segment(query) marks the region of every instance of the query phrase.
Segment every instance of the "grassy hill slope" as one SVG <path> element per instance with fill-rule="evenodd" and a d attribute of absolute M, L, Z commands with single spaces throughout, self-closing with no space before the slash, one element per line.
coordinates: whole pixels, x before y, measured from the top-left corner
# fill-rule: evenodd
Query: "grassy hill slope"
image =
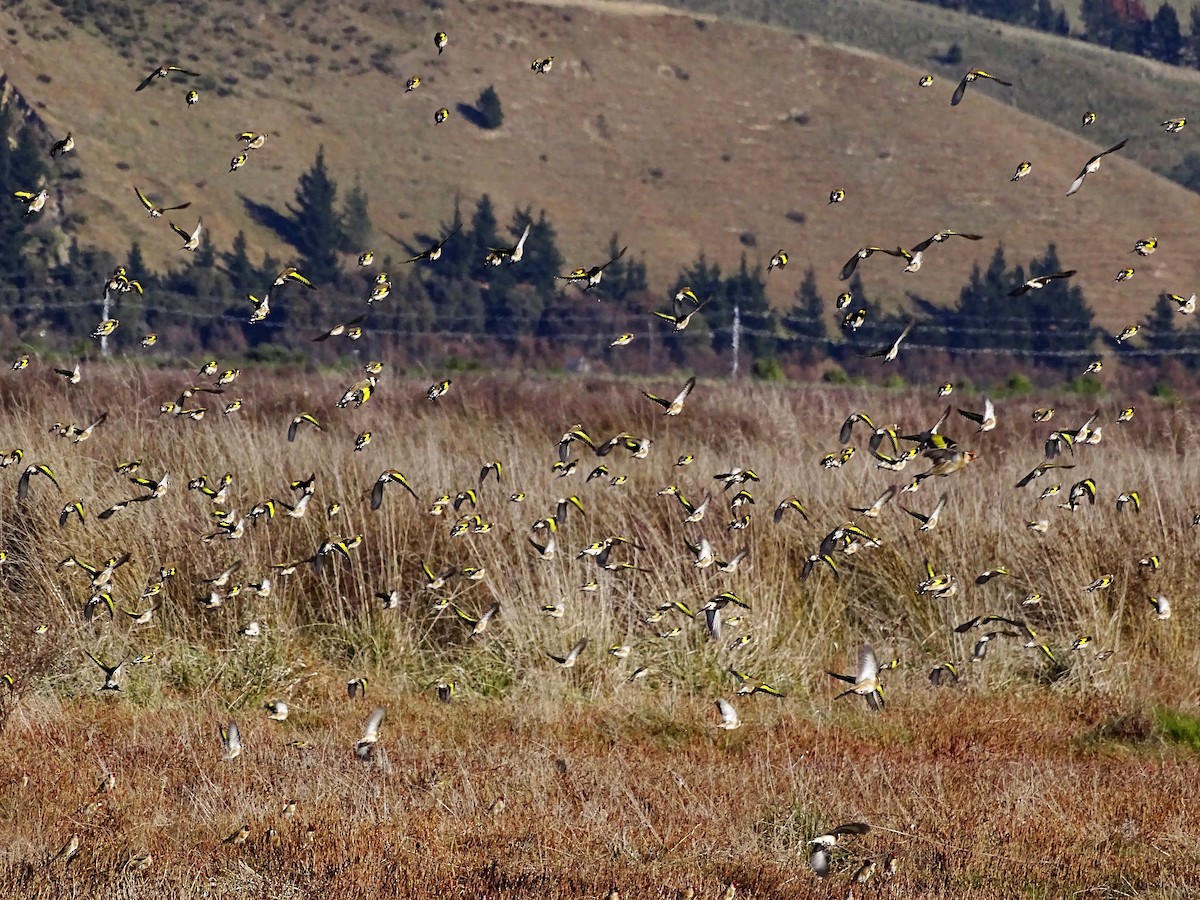
<path fill-rule="evenodd" d="M 358 177 L 371 199 L 376 254 L 400 254 L 399 242 L 450 219 L 456 194 L 467 209 L 482 192 L 493 196 L 503 223 L 515 206 L 546 210 L 570 267 L 600 262 L 614 230 L 648 266 L 652 283 L 663 286 L 702 251 L 729 267 L 745 252 L 753 265 L 786 247 L 793 265 L 770 279 L 773 302 L 785 307 L 809 263 L 832 301 L 841 264 L 862 243 L 910 246 L 940 228 L 983 232 L 988 240 L 933 248 L 919 275 L 901 276 L 894 260 L 870 260 L 861 268 L 869 293 L 900 296 L 906 288 L 951 303 L 974 261 L 986 262 L 1000 240 L 1013 260 L 1025 261 L 1054 240 L 1108 328 L 1139 320 L 1159 290 L 1187 293 L 1200 279 L 1200 261 L 1182 252 L 1200 239 L 1197 198 L 1118 154 L 1072 199 L 1062 194 L 1084 161 L 1117 134 L 1145 135 L 1126 155 L 1154 164 L 1192 144 L 1192 132 L 1161 136 L 1156 124 L 1200 89 L 1200 77 L 1131 59 L 1120 76 L 1129 93 L 1120 111 L 1101 107 L 1101 125 L 1080 135 L 1074 112 L 1059 129 L 1014 107 L 1038 96 L 1073 111 L 1095 104 L 1063 71 L 1105 54 L 910 4 L 888 5 L 895 26 L 880 30 L 889 52 L 917 59 L 956 33 L 971 61 L 1015 78 L 1015 89 L 978 84 L 959 108 L 949 108 L 950 76 L 919 90 L 920 69 L 810 36 L 628 3 L 545 4 L 447 2 L 441 11 L 397 12 L 371 1 L 351 8 L 273 3 L 250 10 L 222 1 L 200 7 L 152 7 L 125 28 L 100 15 L 109 33 L 71 25 L 46 2 L 0 12 L 5 71 L 54 131 L 75 131 L 84 192 L 72 205 L 87 218 L 78 238 L 120 253 L 138 239 L 155 267 L 179 259 L 178 242 L 163 222 L 147 219 L 132 193 L 133 182 L 162 202 L 194 201 L 177 223 L 190 227 L 199 213 L 222 250 L 242 228 L 258 252 L 293 254 L 249 212 L 247 201 L 282 212 L 320 145 L 343 191 Z M 167 59 L 205 72 L 200 104 L 187 109 L 182 96 L 192 84 L 161 81 L 137 95 L 132 90 L 148 69 Z M 880 5 L 858 0 L 844 14 L 788 19 L 838 39 L 867 39 L 849 26 Z M 506 120 L 496 132 L 474 127 L 457 111 L 491 83 L 501 96 Z M 1127 285 L 1112 285 L 1135 240 L 1154 234 L 1163 247 Z M 269 143 L 239 172 L 227 172 L 241 129 L 270 131 Z M 1001 40 L 1023 47 L 1028 65 L 991 51 Z M 531 74 L 529 60 L 552 53 L 557 59 L 548 77 Z M 1034 161 L 1033 174 L 1013 185 L 1008 177 L 1023 158 Z M 452 35 L 444 55 L 437 56 L 431 36 L 442 27 Z M 847 202 L 827 207 L 828 192 L 846 189 Z M 445 105 L 454 115 L 436 128 L 432 114 Z M 423 86 L 405 95 L 404 80 L 418 73 Z"/>

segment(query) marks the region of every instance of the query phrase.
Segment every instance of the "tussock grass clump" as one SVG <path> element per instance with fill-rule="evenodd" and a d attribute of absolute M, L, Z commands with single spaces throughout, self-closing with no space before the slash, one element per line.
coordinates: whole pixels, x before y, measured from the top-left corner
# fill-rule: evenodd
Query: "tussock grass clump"
<path fill-rule="evenodd" d="M 1186 802 L 1196 735 L 1190 683 L 1198 661 L 1189 501 L 1200 475 L 1184 434 L 1190 421 L 1169 407 L 1145 403 L 1125 426 L 1102 404 L 1103 439 L 1023 490 L 1012 485 L 1042 458 L 1042 437 L 1027 413 L 1049 397 L 1002 400 L 995 433 L 953 420 L 942 431 L 981 454 L 966 470 L 902 495 L 874 521 L 849 512 L 912 474 L 876 470 L 858 430 L 855 455 L 839 470 L 821 468 L 845 416 L 858 409 L 913 434 L 936 420 L 944 402 L 909 392 L 699 383 L 680 417 L 663 417 L 632 382 L 460 375 L 439 401 L 425 400 L 426 384 L 386 377 L 361 409 L 333 408 L 353 376 L 246 370 L 235 386 L 244 408 L 225 418 L 220 395 L 200 423 L 154 412 L 182 386 L 171 373 L 95 365 L 73 392 L 49 381 L 0 396 L 6 443 L 24 450 L 23 465 L 48 464 L 63 490 L 38 477 L 23 503 L 14 496 L 21 465 L 0 472 L 0 528 L 7 593 L 0 654 L 13 686 L 0 694 L 8 752 L 0 763 L 0 893 L 42 898 L 91 886 L 192 898 L 209 891 L 311 892 L 382 896 L 588 896 L 617 884 L 631 897 L 692 885 L 702 897 L 735 879 L 748 896 L 825 896 L 805 867 L 803 840 L 841 820 L 868 820 L 877 830 L 834 860 L 841 880 L 867 855 L 901 854 L 897 897 L 994 896 L 1030 892 L 1139 882 L 1176 897 L 1200 865 L 1189 848 Z M 884 714 L 872 714 L 824 672 L 851 672 L 864 640 L 886 661 Z M 830 529 L 853 519 L 879 541 L 801 580 L 800 569 Z M 573 442 L 574 476 L 556 476 L 557 441 L 577 424 L 598 444 L 620 431 L 652 442 L 644 460 L 619 447 L 603 457 Z M 146 478 L 172 477 L 166 494 L 99 519 L 101 509 L 144 492 L 112 469 L 136 457 Z M 1098 501 L 1071 512 L 1037 496 L 1050 481 L 1096 480 Z M 89 576 L 70 557 L 92 565 L 128 554 L 112 576 L 113 617 L 102 600 L 88 622 Z M 529 544 L 530 526 L 571 495 L 548 561 Z M 749 549 L 734 573 L 695 568 L 688 546 L 704 536 L 722 560 Z M 230 541 L 216 525 L 274 497 L 277 512 Z M 959 634 L 953 626 L 982 613 L 1028 622 L 1055 662 L 1007 622 Z M 374 704 L 388 710 L 378 745 L 363 763 L 352 749 Z M 49 422 L 90 421 L 104 408 L 110 419 L 81 445 L 49 433 Z M 710 638 L 699 610 L 722 591 L 750 607 L 725 606 L 721 639 Z M 96 693 L 101 674 L 86 653 L 110 664 L 126 658 L 120 695 Z M 290 482 L 316 475 L 306 516 L 286 516 Z M 401 470 L 419 498 L 390 483 L 376 512 L 368 499 L 380 471 Z M 927 564 L 959 583 L 948 597 L 918 595 Z M 730 734 L 715 729 L 714 698 L 732 699 L 744 725 Z M 927 511 L 946 493 L 942 523 L 926 534 L 898 506 Z M 224 763 L 217 726 L 237 721 L 245 751 Z M 203 473 L 214 486 L 229 472 L 229 491 L 217 502 L 186 486 Z M 734 669 L 784 694 L 738 697 Z M 694 505 L 713 495 L 700 523 L 661 488 L 673 484 Z M 933 689 L 926 675 L 944 661 L 957 666 L 958 683 Z M 725 491 L 713 475 L 751 468 L 760 479 Z M 1082 424 L 1093 409 L 1062 402 L 1054 425 Z M 579 550 L 616 535 L 607 570 Z M 83 848 L 68 866 L 46 862 L 76 832 Z M 57 526 L 61 506 L 81 496 L 87 519 Z M 290 418 L 304 410 L 323 424 L 285 439 Z M 552 663 L 583 636 L 590 642 L 572 669 Z M 771 521 L 776 503 L 794 494 L 807 510 Z M 140 597 L 163 565 L 177 572 L 152 599 Z M 1000 630 L 982 661 L 969 661 L 982 630 Z M 1138 490 L 1142 511 L 1116 510 L 1117 492 Z M 1147 596 L 1171 597 L 1173 617 L 1156 620 Z M 366 678 L 366 702 L 346 699 L 349 678 Z M 309 560 L 329 541 L 347 544 L 316 568 Z M 267 721 L 264 703 L 288 703 L 286 722 Z M 118 789 L 96 798 L 95 783 L 111 771 Z M 221 842 L 245 823 L 253 835 L 244 845 Z M 472 623 L 498 601 L 486 631 L 472 635 Z M 1011 573 L 976 585 L 976 574 L 1001 565 Z M 491 460 L 502 462 L 502 481 L 478 476 Z M 1036 516 L 1052 521 L 1044 536 L 1024 528 Z M 1082 590 L 1102 573 L 1114 576 L 1107 590 Z M 452 683 L 452 703 L 437 703 L 435 685 Z M 131 617 L 158 598 L 150 625 Z M 374 433 L 364 453 L 352 450 L 360 430 Z M 728 509 L 740 486 L 754 501 Z M 238 562 L 225 585 L 206 582 Z M 750 510 L 747 528 L 726 527 Z"/>

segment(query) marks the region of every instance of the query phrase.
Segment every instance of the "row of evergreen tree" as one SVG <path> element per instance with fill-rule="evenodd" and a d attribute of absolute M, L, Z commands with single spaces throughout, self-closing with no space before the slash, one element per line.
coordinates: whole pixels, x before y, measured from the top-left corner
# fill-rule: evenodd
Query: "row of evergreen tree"
<path fill-rule="evenodd" d="M 1190 27 L 1187 36 L 1183 33 L 1178 12 L 1171 3 L 1162 3 L 1152 16 L 1140 0 L 1081 0 L 1080 11 L 1084 33 L 1075 36 L 1112 49 L 1158 60 L 1171 65 L 1185 65 L 1200 68 L 1200 5 L 1190 7 Z M 1066 37 L 1073 34 L 1065 8 L 1051 4 L 1051 0 L 917 0 L 923 2 Z"/>
<path fill-rule="evenodd" d="M 911 319 L 915 324 L 897 371 L 921 374 L 931 357 L 963 362 L 982 379 L 1036 366 L 1050 377 L 1075 378 L 1102 345 L 1135 360 L 1177 360 L 1186 367 L 1200 367 L 1200 328 L 1179 328 L 1175 304 L 1163 296 L 1136 341 L 1121 347 L 1097 330 L 1083 292 L 1071 282 L 1056 282 L 1013 303 L 1006 294 L 1030 274 L 1062 270 L 1053 246 L 1024 265 L 1009 265 L 1000 246 L 986 269 L 975 269 L 953 308 L 938 306 L 920 296 L 873 298 L 857 276 L 849 283 L 850 305 L 842 311 L 820 293 L 814 271 L 805 273 L 789 307 L 779 315 L 768 304 L 764 272 L 744 259 L 731 273 L 702 256 L 681 272 L 666 294 L 649 288 L 644 265 L 631 254 L 610 264 L 599 287 L 585 292 L 561 280 L 567 267 L 545 214 L 517 208 L 503 226 L 488 196 L 480 197 L 467 218 L 458 204 L 434 232 L 414 234 L 403 258 L 379 258 L 369 269 L 356 266 L 357 254 L 372 243 L 369 199 L 356 183 L 339 203 L 338 187 L 319 152 L 311 168 L 299 178 L 295 200 L 284 212 L 251 209 L 295 248 L 298 267 L 319 286 L 318 292 L 272 286 L 285 261 L 252 258 L 244 232 L 225 249 L 204 241 L 183 267 L 163 273 L 150 272 L 136 243 L 123 260 L 74 243 L 57 266 L 45 251 L 47 228 L 31 227 L 16 204 L 0 204 L 0 277 L 12 297 L 1 337 L 12 347 L 91 353 L 85 329 L 100 318 L 105 282 L 118 263 L 143 285 L 144 293 L 120 293 L 112 313 L 123 322 L 116 347 L 137 353 L 137 341 L 149 330 L 160 334 L 162 351 L 181 357 L 213 350 L 263 359 L 335 359 L 347 349 L 343 343 L 313 344 L 312 338 L 334 324 L 367 312 L 368 337 L 355 351 L 436 365 L 450 354 L 488 364 L 562 365 L 574 359 L 630 368 L 659 368 L 663 357 L 698 371 L 725 371 L 735 354 L 761 375 L 834 361 L 851 374 L 879 367 L 866 354 L 890 343 Z M 44 150 L 27 128 L 12 128 L 16 140 L 0 142 L 0 184 L 36 184 L 43 175 Z M 687 329 L 679 332 L 653 312 L 671 310 L 673 296 L 686 287 L 704 302 Z M 490 248 L 512 246 L 527 223 L 532 227 L 521 265 L 492 267 L 484 261 Z M 388 272 L 393 291 L 387 299 L 368 308 L 366 302 L 380 270 Z M 250 294 L 260 297 L 273 290 L 271 316 L 252 324 Z M 645 353 L 607 346 L 622 332 L 634 332 Z M 408 260 L 451 235 L 437 263 Z M 864 321 L 854 329 L 843 323 L 843 317 L 865 309 Z M 608 255 L 616 257 L 622 243 L 614 233 Z"/>

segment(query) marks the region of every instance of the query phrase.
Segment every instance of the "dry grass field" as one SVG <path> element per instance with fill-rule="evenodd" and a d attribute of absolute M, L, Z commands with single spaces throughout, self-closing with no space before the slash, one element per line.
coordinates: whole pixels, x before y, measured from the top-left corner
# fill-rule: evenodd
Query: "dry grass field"
<path fill-rule="evenodd" d="M 0 474 L 5 590 L 0 666 L 14 686 L 0 692 L 5 752 L 0 759 L 0 893 L 7 897 L 599 897 L 615 886 L 627 897 L 718 896 L 731 880 L 742 897 L 1187 897 L 1200 874 L 1192 810 L 1199 736 L 1193 515 L 1200 476 L 1189 410 L 1141 398 L 1130 423 L 1115 421 L 1126 397 L 1100 403 L 1102 439 L 1022 490 L 1012 486 L 1041 459 L 1050 428 L 1077 429 L 1094 410 L 1080 401 L 1032 394 L 997 401 L 998 429 L 984 434 L 956 415 L 942 431 L 980 454 L 963 472 L 930 479 L 870 520 L 849 511 L 927 467 L 921 458 L 899 473 L 876 470 L 861 429 L 843 469 L 822 469 L 844 418 L 858 409 L 909 434 L 929 427 L 946 404 L 932 393 L 699 382 L 679 418 L 667 418 L 638 391 L 674 395 L 683 375 L 642 382 L 457 375 L 445 397 L 425 400 L 427 384 L 386 377 L 361 409 L 333 407 L 352 377 L 247 370 L 225 395 L 192 398 L 211 409 L 201 422 L 155 413 L 191 381 L 188 374 L 95 365 L 72 391 L 37 369 L 4 377 L 4 440 L 25 456 Z M 287 482 L 317 475 L 308 514 L 247 523 L 242 538 L 205 541 L 219 509 L 239 518 L 268 497 L 295 502 Z M 865 640 L 885 663 L 886 710 L 875 714 L 824 671 L 851 672 Z M 653 440 L 644 460 L 619 447 L 602 459 L 573 442 L 574 475 L 553 474 L 559 437 L 578 423 L 597 443 L 620 431 Z M 829 531 L 853 520 L 878 541 L 803 579 L 800 568 Z M 958 634 L 952 628 L 978 614 L 1000 614 L 1033 627 L 1056 661 L 1014 634 L 995 637 L 982 661 L 970 661 L 978 636 L 1005 623 Z M 805 841 L 844 821 L 868 821 L 871 833 L 842 840 L 827 881 L 809 871 Z M 103 601 L 86 621 L 89 577 L 65 558 L 95 563 L 131 554 L 113 576 L 111 621 Z M 163 497 L 97 518 L 109 504 L 143 493 L 112 468 L 135 457 L 145 478 L 173 478 Z M 580 499 L 557 528 L 555 558 L 540 560 L 530 526 L 570 495 Z M 722 560 L 749 547 L 735 573 L 696 567 L 686 544 L 703 536 Z M 726 607 L 722 639 L 710 640 L 698 609 L 728 590 L 751 608 Z M 733 513 L 715 474 L 753 468 L 749 502 Z M 51 421 L 87 423 L 103 408 L 110 418 L 79 445 L 48 431 Z M 153 601 L 139 598 L 163 565 L 175 567 L 149 625 L 131 621 Z M 272 566 L 309 558 L 326 539 L 363 540 L 287 576 Z M 419 499 L 390 484 L 376 512 L 367 498 L 380 471 L 403 471 Z M 850 885 L 861 861 L 898 856 L 898 875 Z M 374 706 L 387 710 L 376 745 L 363 761 L 353 749 Z M 959 585 L 954 595 L 917 595 L 926 561 Z M 233 476 L 223 503 L 186 489 L 189 478 Z M 1097 504 L 1060 510 L 1070 483 L 1094 478 Z M 898 505 L 928 513 L 942 493 L 948 500 L 937 528 L 923 534 Z M 633 542 L 614 546 L 607 571 L 579 550 L 617 534 Z M 124 658 L 120 692 L 97 692 L 104 676 L 84 651 L 111 665 Z M 48 464 L 62 491 L 39 474 L 20 503 L 15 488 L 24 466 Z M 431 590 L 422 568 L 483 568 L 480 580 L 455 575 Z M 713 491 L 705 518 L 689 524 L 668 483 L 696 503 Z M 219 726 L 237 722 L 245 750 L 224 761 Z M 739 696 L 731 667 L 783 694 Z M 478 503 L 429 515 L 431 503 L 471 488 Z M 743 727 L 718 730 L 717 697 L 734 703 Z M 289 421 L 303 409 L 324 425 L 285 440 Z M 957 665 L 959 681 L 935 688 L 926 676 L 944 661 Z M 570 670 L 551 661 L 583 636 L 590 642 Z M 498 602 L 490 627 L 477 636 L 455 610 L 473 619 Z M 58 527 L 59 509 L 79 497 L 88 515 Z M 772 509 L 791 495 L 807 509 L 772 522 Z M 1156 620 L 1147 597 L 1162 594 L 1173 603 L 1170 619 Z M 287 701 L 287 721 L 268 721 L 265 702 Z M 1114 505 L 1121 491 L 1139 492 L 1141 512 Z M 350 678 L 367 678 L 365 699 L 347 699 Z M 1058 406 L 1050 424 L 1033 424 L 1033 407 Z M 73 834 L 80 848 L 68 862 L 53 857 Z M 204 583 L 238 561 L 242 566 L 219 588 Z M 975 575 L 1001 565 L 1012 573 L 977 585 Z M 503 463 L 501 483 L 478 473 L 492 459 Z M 452 703 L 438 703 L 436 684 L 454 682 Z M 228 418 L 219 411 L 233 395 L 246 403 Z M 1037 500 L 1051 481 L 1065 485 L 1058 498 Z M 484 528 L 451 537 L 458 518 Z M 352 450 L 362 429 L 374 435 L 364 452 Z M 981 398 L 954 394 L 955 405 L 978 408 Z M 1100 575 L 1112 575 L 1108 589 L 1084 591 Z M 749 509 L 747 528 L 726 528 Z M 396 590 L 392 609 L 375 597 Z M 1044 535 L 1024 527 L 1044 517 Z"/>
<path fill-rule="evenodd" d="M 974 262 L 985 264 L 999 242 L 1011 261 L 1027 261 L 1055 241 L 1105 328 L 1119 329 L 1147 311 L 1160 290 L 1187 295 L 1200 279 L 1200 263 L 1183 249 L 1200 241 L 1196 196 L 1142 167 L 1168 168 L 1193 146 L 1191 130 L 1165 136 L 1157 123 L 1194 108 L 1200 89 L 1195 73 L 1161 68 L 915 4 L 855 2 L 855 15 L 840 16 L 832 3 L 808 7 L 773 4 L 772 23 L 805 29 L 800 33 L 633 3 L 448 3 L 395 9 L 393 4 L 158 4 L 137 12 L 145 22 L 105 36 L 70 24 L 50 2 L 30 0 L 0 11 L 4 73 L 54 134 L 75 131 L 80 179 L 69 205 L 80 240 L 123 256 L 135 239 L 155 269 L 178 263 L 178 242 L 162 222 L 148 219 L 131 191 L 135 183 L 161 202 L 190 200 L 221 250 L 244 228 L 255 257 L 289 258 L 293 252 L 251 214 L 252 203 L 283 213 L 320 146 L 344 193 L 357 179 L 369 195 L 379 259 L 450 220 L 456 196 L 467 210 L 486 192 L 506 225 L 513 208 L 545 210 L 570 268 L 601 258 L 614 231 L 647 266 L 652 285 L 663 288 L 701 253 L 731 270 L 743 253 L 762 266 L 781 246 L 791 253 L 792 269 L 769 284 L 773 304 L 788 307 L 805 266 L 815 266 L 821 291 L 831 298 L 841 289 L 835 274 L 854 250 L 869 243 L 910 246 L 943 228 L 983 233 L 985 241 L 936 248 L 917 277 L 875 259 L 861 270 L 870 294 L 893 306 L 911 289 L 936 303 L 953 303 Z M 146 71 L 168 58 L 203 72 L 200 104 L 186 108 L 183 79 L 132 92 Z M 1011 91 L 982 83 L 958 109 L 946 103 L 956 80 L 973 63 L 1017 80 Z M 1136 139 L 1074 198 L 1062 195 L 1088 156 L 1126 136 Z M 493 84 L 506 114 L 501 128 L 483 131 L 457 112 Z M 1161 245 L 1130 284 L 1112 283 L 1135 241 L 1153 234 Z M 927 60 L 948 27 L 969 53 L 960 69 L 943 69 Z M 227 171 L 243 129 L 270 132 L 269 142 L 242 170 Z M 557 64 L 546 78 L 530 73 L 530 59 L 553 53 Z M 1093 131 L 1079 132 L 1079 115 L 1108 100 Z M 437 56 L 431 38 L 440 27 L 452 34 L 445 53 Z M 1017 184 L 1008 180 L 1021 160 L 1032 160 L 1033 172 Z M 117 19 L 114 3 L 94 2 L 95 18 Z M 455 115 L 435 129 L 433 112 L 444 105 Z M 848 191 L 845 204 L 826 204 L 835 187 Z M 424 84 L 406 95 L 403 81 L 417 73 Z M 925 71 L 937 72 L 932 88 L 917 89 Z M 1052 97 L 1053 115 L 1033 102 Z"/>

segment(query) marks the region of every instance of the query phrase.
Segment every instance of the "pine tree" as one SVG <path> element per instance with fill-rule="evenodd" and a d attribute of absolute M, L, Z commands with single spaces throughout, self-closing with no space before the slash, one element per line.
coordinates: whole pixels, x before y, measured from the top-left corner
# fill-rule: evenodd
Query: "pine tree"
<path fill-rule="evenodd" d="M 369 213 L 369 198 L 356 176 L 354 184 L 347 193 L 343 203 L 343 210 L 341 215 L 343 239 L 340 249 L 358 255 L 369 248 L 372 240 L 373 229 Z"/>
<path fill-rule="evenodd" d="M 260 274 L 249 258 L 247 239 L 244 231 L 239 231 L 235 237 L 230 251 L 222 255 L 222 261 L 225 272 L 234 291 L 241 295 L 254 293 L 259 296 L 268 286 L 259 283 Z"/>
<path fill-rule="evenodd" d="M 1200 68 L 1200 5 L 1193 5 L 1190 10 L 1188 35 L 1185 45 L 1185 54 L 1188 62 L 1195 68 Z"/>
<path fill-rule="evenodd" d="M 336 251 L 344 242 L 342 222 L 335 209 L 337 187 L 326 169 L 323 148 L 321 147 L 310 170 L 299 177 L 295 208 L 290 206 L 294 228 L 291 241 L 302 257 L 301 271 L 317 285 L 334 281 L 339 275 Z"/>
<path fill-rule="evenodd" d="M 1148 49 L 1149 54 L 1160 61 L 1172 65 L 1181 64 L 1184 43 L 1176 10 L 1168 3 L 1164 3 L 1158 10 L 1153 19 L 1150 28 L 1150 43 Z"/>
<path fill-rule="evenodd" d="M 0 205 L 0 279 L 14 287 L 22 286 L 28 281 L 24 260 L 24 251 L 29 241 L 29 223 L 23 215 L 24 207 L 6 197 Z M 30 160 L 23 157 L 20 151 L 10 143 L 10 136 L 16 127 L 16 117 L 10 106 L 4 105 L 0 107 L 0 184 L 5 185 L 7 190 L 37 190 L 41 187 L 35 180 L 30 180 L 31 172 Z"/>
<path fill-rule="evenodd" d="M 812 363 L 826 355 L 827 328 L 824 319 L 824 305 L 817 287 L 815 271 L 811 266 L 806 270 L 804 278 L 794 295 L 796 301 L 785 315 L 783 321 L 784 333 L 790 337 L 794 356 L 803 363 Z"/>

